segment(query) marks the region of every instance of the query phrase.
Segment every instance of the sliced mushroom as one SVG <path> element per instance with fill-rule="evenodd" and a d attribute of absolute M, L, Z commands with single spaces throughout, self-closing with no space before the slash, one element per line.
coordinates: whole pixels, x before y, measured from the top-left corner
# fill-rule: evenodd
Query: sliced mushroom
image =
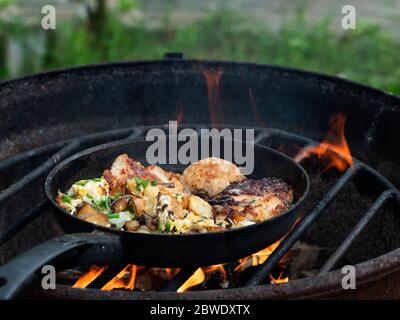
<path fill-rule="evenodd" d="M 157 229 L 157 221 L 150 216 L 146 214 L 143 214 L 144 219 L 145 223 L 146 226 L 152 231 L 158 230 Z"/>
<path fill-rule="evenodd" d="M 81 209 L 80 209 L 76 215 L 77 217 L 81 219 L 98 225 L 105 226 L 109 226 L 110 224 L 106 216 L 99 212 L 88 204 L 84 204 Z"/>
<path fill-rule="evenodd" d="M 131 199 L 131 197 L 129 196 L 124 196 L 119 198 L 112 203 L 112 206 L 113 212 L 119 212 L 126 211 L 127 208 Z"/>

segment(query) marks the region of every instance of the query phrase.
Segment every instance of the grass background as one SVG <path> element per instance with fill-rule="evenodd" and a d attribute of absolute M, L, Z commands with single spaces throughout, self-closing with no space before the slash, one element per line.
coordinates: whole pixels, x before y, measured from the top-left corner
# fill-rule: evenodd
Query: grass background
<path fill-rule="evenodd" d="M 400 43 L 390 34 L 377 25 L 364 21 L 357 21 L 357 29 L 345 31 L 339 33 L 331 28 L 332 20 L 328 17 L 312 24 L 305 20 L 304 9 L 299 9 L 296 16 L 276 30 L 244 20 L 238 13 L 222 8 L 216 9 L 200 20 L 178 27 L 171 27 L 167 9 L 160 27 L 150 28 L 144 23 L 132 25 L 122 22 L 121 15 L 132 9 L 132 2 L 122 0 L 119 6 L 108 12 L 106 16 L 90 21 L 86 19 L 74 19 L 58 22 L 56 31 L 40 31 L 40 36 L 33 32 L 32 26 L 27 26 L 17 20 L 10 22 L 0 22 L 0 80 L 9 79 L 17 75 L 27 74 L 56 68 L 103 62 L 142 59 L 160 59 L 165 52 L 184 52 L 189 58 L 232 60 L 281 65 L 311 70 L 340 76 L 392 92 L 400 96 Z M 17 71 L 12 71 L 7 60 L 6 44 L 10 37 L 22 43 L 24 48 L 21 66 Z M 36 36 L 40 39 L 41 46 L 32 45 Z"/>

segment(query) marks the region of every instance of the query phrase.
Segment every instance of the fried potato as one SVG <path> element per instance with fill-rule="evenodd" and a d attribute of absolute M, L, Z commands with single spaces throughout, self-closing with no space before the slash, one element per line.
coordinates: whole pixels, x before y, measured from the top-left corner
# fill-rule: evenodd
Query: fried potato
<path fill-rule="evenodd" d="M 98 225 L 105 226 L 109 226 L 110 224 L 106 216 L 102 214 L 88 204 L 84 204 L 81 209 L 80 209 L 76 215 L 77 217 L 81 219 Z"/>
<path fill-rule="evenodd" d="M 211 205 L 200 197 L 194 195 L 190 195 L 189 202 L 188 206 L 189 210 L 196 214 L 196 215 L 209 218 L 213 218 L 213 213 Z"/>

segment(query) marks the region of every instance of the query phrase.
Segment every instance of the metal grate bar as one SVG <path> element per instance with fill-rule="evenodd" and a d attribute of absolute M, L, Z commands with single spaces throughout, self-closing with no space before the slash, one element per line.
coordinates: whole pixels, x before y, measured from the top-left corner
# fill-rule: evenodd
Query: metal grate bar
<path fill-rule="evenodd" d="M 43 201 L 21 217 L 11 225 L 8 226 L 5 230 L 0 236 L 0 246 L 2 245 L 10 239 L 17 233 L 30 223 L 32 221 L 43 213 L 49 206 L 49 201 L 45 200 Z"/>
<path fill-rule="evenodd" d="M 14 166 L 21 162 L 26 161 L 34 157 L 49 153 L 51 153 L 55 152 L 68 144 L 68 141 L 62 141 L 42 146 L 25 152 L 21 153 L 17 155 L 0 161 L 0 171 L 2 171 L 9 168 Z"/>
<path fill-rule="evenodd" d="M 352 244 L 357 237 L 364 229 L 369 222 L 377 213 L 389 199 L 393 197 L 394 193 L 392 190 L 387 190 L 382 193 L 373 204 L 366 213 L 363 217 L 352 230 L 343 242 L 339 246 L 329 259 L 328 259 L 320 270 L 318 274 L 323 274 L 328 272 L 334 268 L 337 263 L 343 256 L 348 249 Z"/>
<path fill-rule="evenodd" d="M 74 152 L 79 148 L 80 144 L 79 140 L 74 140 L 69 144 L 56 153 L 42 164 L 42 165 L 38 167 L 26 175 L 6 189 L 0 193 L 0 204 L 13 195 L 18 192 L 31 183 L 50 170 L 59 162 L 64 158 Z"/>
<path fill-rule="evenodd" d="M 354 176 L 360 168 L 360 164 L 357 163 L 351 167 L 343 174 L 332 188 L 328 191 L 320 202 L 302 219 L 282 241 L 258 270 L 254 272 L 250 279 L 245 284 L 245 286 L 255 286 L 264 282 L 272 270 L 285 254 L 298 240 L 309 228 L 319 216 L 328 206 L 332 202 L 336 196 Z"/>
<path fill-rule="evenodd" d="M 112 139 L 112 140 L 126 137 L 131 138 L 138 137 L 140 134 L 139 130 L 135 128 L 125 128 L 123 129 L 119 129 L 102 132 L 95 133 L 68 140 L 64 140 L 50 144 L 45 145 L 25 152 L 21 153 L 9 158 L 0 161 L 0 171 L 1 171 L 37 156 L 39 156 L 50 153 L 55 152 L 75 140 L 80 140 L 82 144 L 92 143 L 96 143 L 97 140 L 101 140 Z"/>
<path fill-rule="evenodd" d="M 51 170 L 55 165 L 65 158 L 77 151 L 86 143 L 96 142 L 98 140 L 111 139 L 113 140 L 126 137 L 133 138 L 139 136 L 140 132 L 130 128 L 126 129 L 114 130 L 92 134 L 71 140 L 68 144 L 48 159 L 41 165 L 4 190 L 0 194 L 0 204 L 16 193 L 20 191 L 28 185 Z M 26 153 L 0 162 L 0 169 L 3 162 L 7 163 L 2 167 L 8 167 L 11 165 L 15 165 L 33 156 L 32 154 Z M 51 150 L 58 144 L 52 144 L 41 148 L 35 149 L 34 155 L 42 154 Z M 65 142 L 60 142 L 61 144 Z"/>
<path fill-rule="evenodd" d="M 190 268 L 186 269 L 182 269 L 159 291 L 176 291 L 180 288 L 182 284 L 184 284 L 189 277 L 193 275 L 193 273 L 199 268 Z"/>

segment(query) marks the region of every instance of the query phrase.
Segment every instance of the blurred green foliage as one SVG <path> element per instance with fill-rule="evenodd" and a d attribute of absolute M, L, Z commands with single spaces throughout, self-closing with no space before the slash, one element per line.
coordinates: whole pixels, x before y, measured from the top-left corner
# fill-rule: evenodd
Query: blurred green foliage
<path fill-rule="evenodd" d="M 331 19 L 324 19 L 317 23 L 309 24 L 301 13 L 277 30 L 272 31 L 248 21 L 233 12 L 221 9 L 211 13 L 206 17 L 183 27 L 171 28 L 170 18 L 166 17 L 159 28 L 149 28 L 145 23 L 132 25 L 122 22 L 121 15 L 137 7 L 136 3 L 131 1 L 120 1 L 116 9 L 105 16 L 101 28 L 93 28 L 88 21 L 81 19 L 58 22 L 56 31 L 39 31 L 45 34 L 45 48 L 43 52 L 28 54 L 21 73 L 29 73 L 50 69 L 102 62 L 143 59 L 160 59 L 165 52 L 184 52 L 189 58 L 196 58 L 247 61 L 296 67 L 340 76 L 400 94 L 400 43 L 378 26 L 370 23 L 358 21 L 357 29 L 343 32 L 339 34 L 331 29 Z M 22 39 L 31 35 L 18 23 L 9 24 L 1 23 L 0 28 L 0 58 L 4 60 L 4 43 L 9 36 Z M 0 61 L 0 78 L 5 79 L 10 78 L 10 74 L 5 63 Z"/>

